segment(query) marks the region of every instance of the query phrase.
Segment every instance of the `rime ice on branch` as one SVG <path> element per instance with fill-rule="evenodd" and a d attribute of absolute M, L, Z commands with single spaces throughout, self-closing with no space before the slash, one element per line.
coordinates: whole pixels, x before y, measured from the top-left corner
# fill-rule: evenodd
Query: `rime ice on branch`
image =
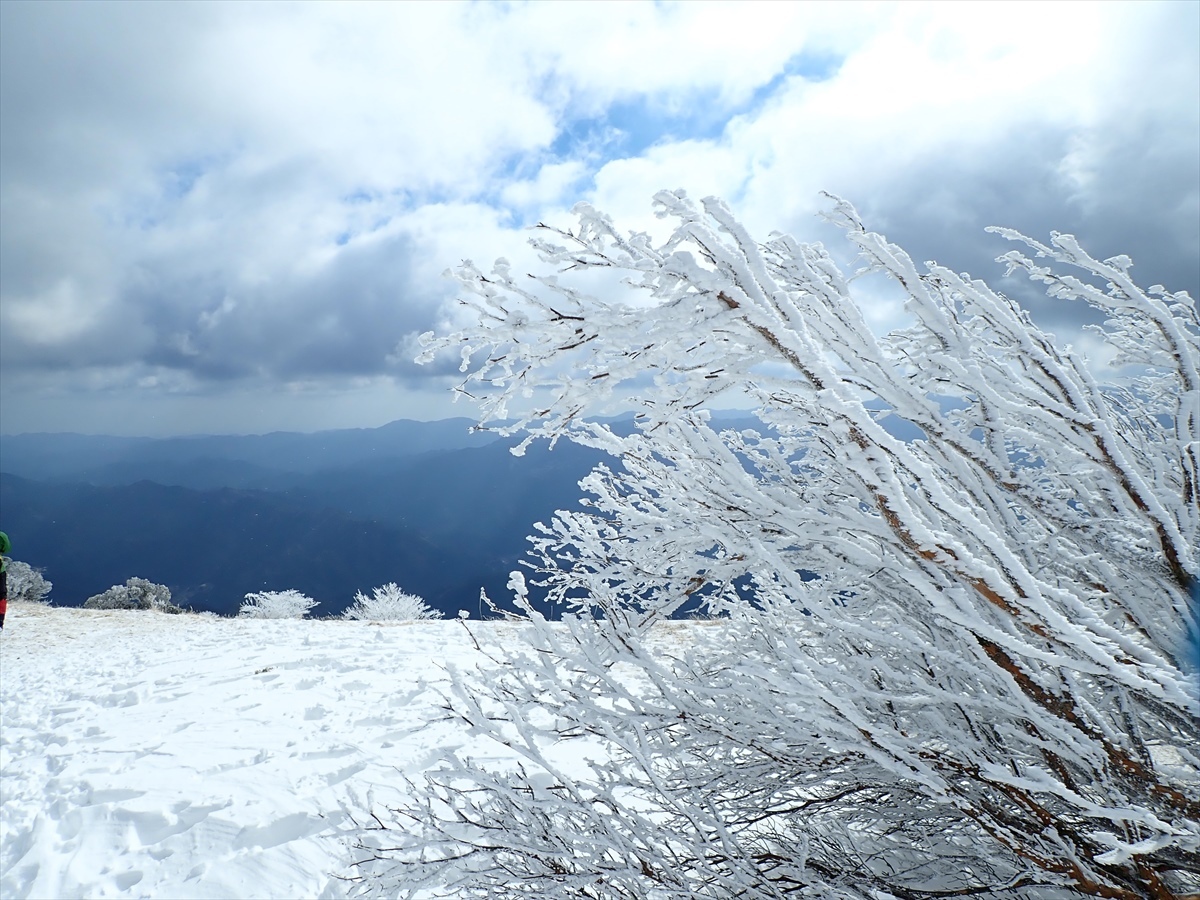
<path fill-rule="evenodd" d="M 466 263 L 457 276 L 478 325 L 428 342 L 425 359 L 446 348 L 462 350 L 465 392 L 479 402 L 481 422 L 531 439 L 567 439 L 609 451 L 620 464 L 596 469 L 582 484 L 592 497 L 582 510 L 561 512 L 533 538 L 532 582 L 577 613 L 556 629 L 526 604 L 534 645 L 486 685 L 458 682 L 455 712 L 525 754 L 520 773 L 453 758 L 423 784 L 395 826 L 365 833 L 364 893 L 448 885 L 466 896 L 691 898 L 1036 896 L 1173 897 L 1200 890 L 1200 699 L 1189 645 L 1196 641 L 1200 458 L 1200 326 L 1192 298 L 1134 284 L 1127 257 L 1094 260 L 1067 234 L 1042 243 L 996 228 L 1020 248 L 1000 258 L 1065 302 L 1089 304 L 1105 316 L 1099 331 L 1137 376 L 1115 385 L 1036 326 L 1018 304 L 979 281 L 931 263 L 919 268 L 902 250 L 864 227 L 851 205 L 831 197 L 831 214 L 870 269 L 893 277 L 906 296 L 907 325 L 879 339 L 866 325 L 854 285 L 823 248 L 780 236 L 756 243 L 721 202 L 662 192 L 655 206 L 679 224 L 661 247 L 581 203 L 575 230 L 544 229 L 534 243 L 553 273 L 517 276 L 503 259 L 487 274 Z M 693 645 L 667 655 L 655 624 L 690 602 L 719 618 L 691 630 Z M 705 409 L 727 395 L 752 398 L 762 429 L 718 432 Z M 571 277 L 596 268 L 624 273 L 632 293 L 626 302 L 584 295 Z M 594 418 L 612 397 L 638 397 L 637 429 L 624 436 Z M 554 762 L 565 741 L 590 760 L 583 778 Z M 880 424 L 886 414 L 911 422 L 922 438 L 900 441 Z"/>

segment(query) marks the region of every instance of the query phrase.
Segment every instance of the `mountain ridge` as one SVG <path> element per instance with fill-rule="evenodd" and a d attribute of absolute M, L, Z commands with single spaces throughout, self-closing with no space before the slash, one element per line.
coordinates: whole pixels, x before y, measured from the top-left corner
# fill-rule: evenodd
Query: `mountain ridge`
<path fill-rule="evenodd" d="M 336 614 L 352 602 L 354 593 L 395 581 L 447 615 L 478 607 L 480 587 L 497 601 L 506 596 L 507 573 L 519 564 L 535 521 L 547 520 L 557 508 L 578 504 L 578 482 L 602 455 L 564 442 L 552 453 L 542 444 L 520 459 L 508 452 L 514 441 L 468 433 L 464 419 L 432 424 L 403 422 L 380 451 L 378 430 L 360 430 L 351 436 L 376 446 L 343 446 L 333 467 L 306 471 L 295 465 L 299 444 L 263 463 L 249 462 L 235 441 L 226 456 L 190 456 L 197 445 L 168 439 L 147 439 L 159 445 L 147 454 L 143 442 L 112 441 L 125 456 L 94 467 L 75 436 L 39 438 L 51 466 L 26 465 L 7 439 L 0 460 L 0 508 L 17 557 L 42 570 L 55 585 L 51 599 L 72 606 L 134 575 L 169 586 L 177 603 L 226 615 L 234 613 L 247 591 L 298 589 L 322 603 L 317 615 Z M 30 479 L 28 471 L 54 471 L 53 476 Z"/>

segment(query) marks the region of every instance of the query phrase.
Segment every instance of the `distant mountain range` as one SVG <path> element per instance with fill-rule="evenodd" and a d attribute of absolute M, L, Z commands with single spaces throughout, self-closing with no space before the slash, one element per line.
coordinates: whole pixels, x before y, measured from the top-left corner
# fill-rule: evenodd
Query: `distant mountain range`
<path fill-rule="evenodd" d="M 533 523 L 579 503 L 578 483 L 602 455 L 564 442 L 553 451 L 540 444 L 518 458 L 509 453 L 513 441 L 469 429 L 469 419 L 432 422 L 399 421 L 380 428 L 297 434 L 150 439 L 58 434 L 0 436 L 0 525 L 14 540 L 13 556 L 41 569 L 54 585 L 50 598 L 59 605 L 81 605 L 86 598 L 134 575 L 167 585 L 180 605 L 232 615 L 248 591 L 298 589 L 322 603 L 313 614 L 335 615 L 352 602 L 354 593 L 394 581 L 451 616 L 464 607 L 476 615 L 480 586 L 498 601 L 506 596 L 507 575 L 525 551 Z"/>
<path fill-rule="evenodd" d="M 67 479 L 114 484 L 129 483 L 129 479 L 183 478 L 179 486 L 210 487 L 215 485 L 191 483 L 194 478 L 227 477 L 252 480 L 268 473 L 309 473 L 371 461 L 415 456 L 426 452 L 484 446 L 498 440 L 493 432 L 472 430 L 473 421 L 464 417 L 430 422 L 399 420 L 378 428 L 332 430 L 313 433 L 278 432 L 262 435 L 193 436 L 169 438 L 133 438 L 65 433 L 0 435 L 0 471 L 35 479 Z"/>

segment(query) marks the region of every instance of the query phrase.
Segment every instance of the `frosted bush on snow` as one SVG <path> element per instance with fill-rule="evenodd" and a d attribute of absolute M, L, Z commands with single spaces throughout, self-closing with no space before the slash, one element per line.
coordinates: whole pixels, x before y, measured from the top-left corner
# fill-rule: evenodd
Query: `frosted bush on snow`
<path fill-rule="evenodd" d="M 427 606 L 421 597 L 402 591 L 396 583 L 389 583 L 383 586 L 375 588 L 372 595 L 368 596 L 361 592 L 356 592 L 354 604 L 345 610 L 343 615 L 345 619 L 375 621 L 407 621 L 437 619 L 442 617 L 442 613 Z"/>
<path fill-rule="evenodd" d="M 108 610 L 155 610 L 174 614 L 182 612 L 181 608 L 171 602 L 171 592 L 167 586 L 151 582 L 145 578 L 132 577 L 123 585 L 115 585 L 102 593 L 88 598 L 84 603 L 84 608 Z"/>
<path fill-rule="evenodd" d="M 19 602 L 26 602 L 49 603 L 48 596 L 52 588 L 52 582 L 44 578 L 42 572 L 21 561 L 12 561 L 7 568 L 7 579 L 9 599 Z"/>
<path fill-rule="evenodd" d="M 297 590 L 290 589 L 285 591 L 250 592 L 245 595 L 245 599 L 239 610 L 239 617 L 266 619 L 295 619 L 304 618 L 318 603 Z"/>
<path fill-rule="evenodd" d="M 847 276 L 823 248 L 778 235 L 756 242 L 720 201 L 661 192 L 655 206 L 677 226 L 665 244 L 618 231 L 607 217 L 580 203 L 578 226 L 533 240 L 549 270 L 532 278 L 499 260 L 488 274 L 465 262 L 457 277 L 476 325 L 428 343 L 426 359 L 447 348 L 463 355 L 463 394 L 481 403 L 481 423 L 533 439 L 568 439 L 613 455 L 581 483 L 592 498 L 538 529 L 526 578 L 512 579 L 531 644 L 481 683 L 458 678 L 450 703 L 463 720 L 524 756 L 519 770 L 453 755 L 416 786 L 412 801 L 361 834 L 360 894 L 393 896 L 426 887 L 463 897 L 779 898 L 1178 897 L 1200 890 L 1200 685 L 1189 651 L 1198 627 L 1190 597 L 1200 573 L 1200 320 L 1192 297 L 1132 282 L 1129 258 L 1093 259 L 1067 234 L 1042 243 L 1002 229 L 995 233 L 1019 246 L 1000 259 L 1062 301 L 1090 305 L 1123 372 L 1103 371 L 1037 327 L 1012 299 L 944 266 L 916 263 L 834 197 L 830 213 L 871 273 L 883 273 L 903 290 L 908 322 L 880 339 L 861 313 L 871 283 Z M 657 653 L 658 623 L 687 605 L 719 617 L 691 627 L 692 647 Z M 762 427 L 721 432 L 705 409 L 728 399 L 752 399 Z M 634 298 L 588 296 L 576 272 L 623 273 Z M 624 435 L 603 422 L 610 400 L 637 397 L 637 428 Z M 527 582 L 573 613 L 551 626 L 523 597 Z M 905 442 L 881 424 L 890 414 L 923 436 Z M 586 773 L 556 764 L 561 758 L 587 759 Z"/>

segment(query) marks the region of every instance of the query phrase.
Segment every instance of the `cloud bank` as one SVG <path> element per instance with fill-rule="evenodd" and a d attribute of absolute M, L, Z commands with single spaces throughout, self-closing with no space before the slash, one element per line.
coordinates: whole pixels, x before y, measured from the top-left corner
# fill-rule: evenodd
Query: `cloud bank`
<path fill-rule="evenodd" d="M 1075 232 L 1096 254 L 1130 253 L 1142 280 L 1196 293 L 1200 286 L 1200 5 L 1175 3 L 952 4 L 612 3 L 530 4 L 0 3 L 0 426 L 5 431 L 54 430 L 165 433 L 342 427 L 450 415 L 447 369 L 414 367 L 405 347 L 451 315 L 452 286 L 440 273 L 461 259 L 521 258 L 528 223 L 567 220 L 572 203 L 587 199 L 628 227 L 655 227 L 648 201 L 662 187 L 723 196 L 754 231 L 787 230 L 802 239 L 837 240 L 813 217 L 825 189 L 853 200 L 869 223 L 917 255 L 993 279 L 1001 247 L 982 227 L 1002 223 L 1042 237 L 1051 229 Z M 1036 314 L 1055 328 L 1073 329 L 1076 315 L 1029 296 Z M 881 293 L 877 321 L 888 322 L 887 297 Z"/>

